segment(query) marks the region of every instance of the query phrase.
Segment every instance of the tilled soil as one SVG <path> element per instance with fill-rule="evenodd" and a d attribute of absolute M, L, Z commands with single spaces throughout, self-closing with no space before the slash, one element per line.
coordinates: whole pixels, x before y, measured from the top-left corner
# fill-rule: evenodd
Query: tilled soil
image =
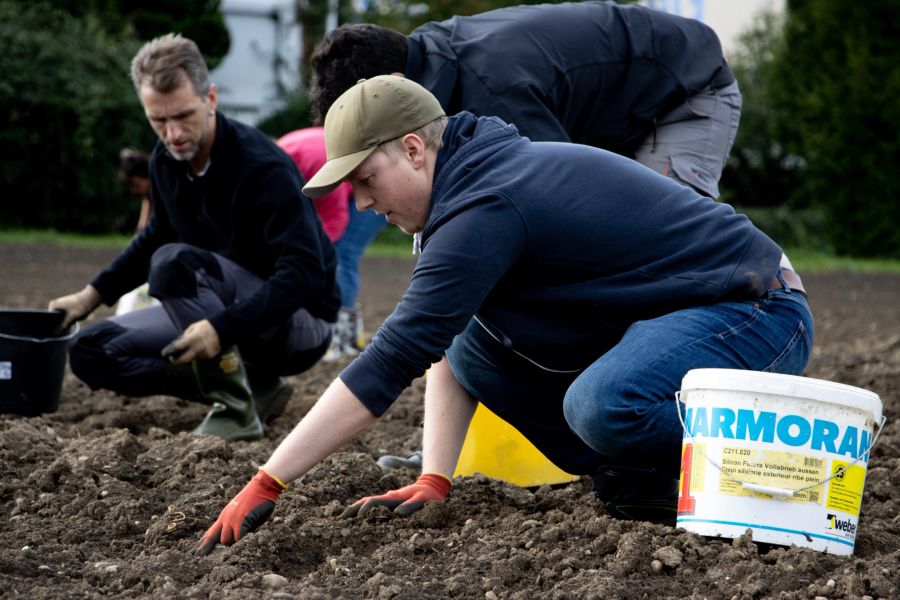
<path fill-rule="evenodd" d="M 449 499 L 404 519 L 385 511 L 349 521 L 337 516 L 351 500 L 409 483 L 417 474 L 406 469 L 384 475 L 374 460 L 383 453 L 407 454 L 421 442 L 423 381 L 417 381 L 375 426 L 292 485 L 282 497 L 271 522 L 235 545 L 199 559 L 192 554 L 203 531 L 346 364 L 321 364 L 292 380 L 296 392 L 285 414 L 274 422 L 262 441 L 233 443 L 188 434 L 206 408 L 170 397 L 130 399 L 106 392 L 93 392 L 67 373 L 58 412 L 34 418 L 0 414 L 0 596 L 7 598 L 159 597 L 242 598 L 624 598 L 758 599 L 900 598 L 900 424 L 900 275 L 848 273 L 804 273 L 816 319 L 816 348 L 807 375 L 870 389 L 881 396 L 888 421 L 870 460 L 854 557 L 840 557 L 801 548 L 755 544 L 750 538 L 708 539 L 673 527 L 612 519 L 593 500 L 588 481 L 530 490 L 480 476 L 457 478 Z M 80 289 L 117 251 L 106 249 L 0 244 L 0 307 L 41 308 L 51 298 Z M 390 313 L 404 290 L 413 262 L 405 259 L 365 259 L 361 299 L 370 332 Z"/>

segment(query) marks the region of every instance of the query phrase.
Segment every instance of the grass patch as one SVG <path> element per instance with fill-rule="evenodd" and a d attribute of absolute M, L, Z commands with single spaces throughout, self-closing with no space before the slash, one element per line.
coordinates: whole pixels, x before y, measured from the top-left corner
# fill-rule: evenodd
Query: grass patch
<path fill-rule="evenodd" d="M 52 230 L 0 230 L 0 243 L 39 244 L 64 245 L 86 247 L 119 247 L 124 249 L 131 240 L 131 236 L 121 235 L 94 235 L 63 233 Z"/>
<path fill-rule="evenodd" d="M 796 270 L 802 274 L 808 272 L 838 271 L 874 272 L 900 273 L 900 260 L 894 259 L 866 258 L 842 257 L 829 252 L 806 248 L 787 248 L 785 251 Z"/>
<path fill-rule="evenodd" d="M 796 269 L 801 273 L 825 271 L 844 271 L 900 273 L 900 260 L 892 259 L 840 257 L 826 251 L 797 247 L 788 247 L 787 253 Z M 86 247 L 115 247 L 124 248 L 132 238 L 122 235 L 106 235 L 102 236 L 64 233 L 48 230 L 0 230 L 0 243 L 68 245 Z M 400 236 L 394 235 L 380 237 L 366 249 L 366 256 L 381 257 L 412 258 L 412 237 L 404 234 Z"/>
<path fill-rule="evenodd" d="M 412 252 L 412 237 L 407 244 L 402 244 L 391 242 L 385 242 L 377 240 L 368 246 L 365 252 L 365 256 L 378 257 L 407 258 L 411 259 L 415 258 Z"/>

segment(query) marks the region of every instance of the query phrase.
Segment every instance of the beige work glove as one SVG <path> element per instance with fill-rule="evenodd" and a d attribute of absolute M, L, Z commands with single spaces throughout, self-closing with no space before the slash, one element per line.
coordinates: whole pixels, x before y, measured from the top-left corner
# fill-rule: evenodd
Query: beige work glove
<path fill-rule="evenodd" d="M 95 288 L 89 284 L 85 288 L 78 292 L 51 300 L 48 305 L 48 310 L 62 310 L 66 313 L 63 323 L 63 329 L 68 328 L 72 323 L 82 320 L 91 314 L 102 303 L 102 298 Z"/>
<path fill-rule="evenodd" d="M 217 332 L 208 320 L 204 319 L 193 323 L 186 328 L 182 334 L 162 350 L 162 356 L 167 358 L 175 364 L 185 364 L 197 359 L 203 360 L 212 358 L 218 355 L 221 351 L 220 339 Z"/>

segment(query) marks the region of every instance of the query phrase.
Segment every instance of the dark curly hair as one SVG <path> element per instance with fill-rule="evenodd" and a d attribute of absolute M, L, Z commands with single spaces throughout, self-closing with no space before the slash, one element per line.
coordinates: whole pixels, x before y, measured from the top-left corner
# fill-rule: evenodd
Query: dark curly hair
<path fill-rule="evenodd" d="M 330 106 L 342 93 L 357 83 L 359 79 L 398 72 L 405 73 L 408 51 L 406 35 L 386 27 L 364 23 L 360 24 L 345 24 L 329 32 L 318 46 L 310 58 L 313 74 L 313 80 L 310 96 L 311 107 L 315 124 L 322 124 Z"/>
<path fill-rule="evenodd" d="M 131 177 L 138 177 L 149 178 L 149 159 L 147 153 L 143 151 L 130 148 L 123 148 L 120 152 L 118 174 L 119 180 L 124 183 Z"/>

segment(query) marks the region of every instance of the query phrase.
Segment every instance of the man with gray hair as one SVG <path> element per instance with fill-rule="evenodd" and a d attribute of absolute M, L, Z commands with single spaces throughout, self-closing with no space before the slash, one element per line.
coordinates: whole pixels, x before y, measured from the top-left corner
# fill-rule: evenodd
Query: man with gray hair
<path fill-rule="evenodd" d="M 198 549 L 201 554 L 235 541 L 267 520 L 284 488 L 380 417 L 411 382 L 429 368 L 425 394 L 422 475 L 412 485 L 354 502 L 344 513 L 349 518 L 383 505 L 404 516 L 446 496 L 477 401 L 507 421 L 565 472 L 592 476 L 595 494 L 610 516 L 675 523 L 682 430 L 672 399 L 687 371 L 697 368 L 726 368 L 802 374 L 811 352 L 813 322 L 803 286 L 780 247 L 736 211 L 620 155 L 579 144 L 530 141 L 500 119 L 465 112 L 446 118 L 437 98 L 411 79 L 387 75 L 361 81 L 334 101 L 324 122 L 328 161 L 303 190 L 313 198 L 326 193 L 345 180 L 351 182 L 358 209 L 372 209 L 417 239 L 422 250 L 407 291 L 366 350 L 348 366 L 207 531 Z"/>
<path fill-rule="evenodd" d="M 70 348 L 71 370 L 93 389 L 105 388 L 130 396 L 165 394 L 203 401 L 214 406 L 195 431 L 228 439 L 257 439 L 263 435 L 262 423 L 281 413 L 292 391 L 279 376 L 301 372 L 316 362 L 327 350 L 340 301 L 334 275 L 336 258 L 310 200 L 299 191 L 304 182 L 292 160 L 264 134 L 217 112 L 217 87 L 209 81 L 208 67 L 194 41 L 170 33 L 146 43 L 133 59 L 131 77 L 149 123 L 160 139 L 148 162 L 154 215 L 123 253 L 79 292 L 50 301 L 50 308 L 65 310 L 67 323 L 87 317 L 102 303 L 112 305 L 120 296 L 146 280 L 160 305 L 91 324 L 76 336 Z"/>

